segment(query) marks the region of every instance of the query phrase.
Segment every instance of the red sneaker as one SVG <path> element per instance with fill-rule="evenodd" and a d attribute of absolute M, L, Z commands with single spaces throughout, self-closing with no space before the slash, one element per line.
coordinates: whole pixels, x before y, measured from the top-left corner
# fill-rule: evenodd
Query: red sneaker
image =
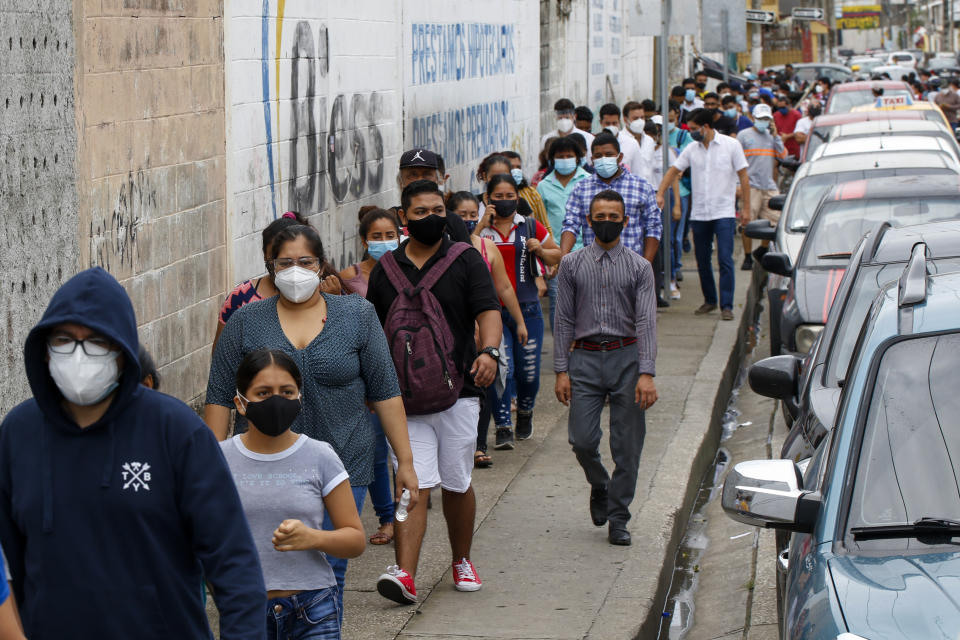
<path fill-rule="evenodd" d="M 453 563 L 453 577 L 456 590 L 471 592 L 480 590 L 482 586 L 482 582 L 478 576 L 474 566 L 470 560 L 462 557 L 461 561 Z"/>
<path fill-rule="evenodd" d="M 377 591 L 384 597 L 400 604 L 413 604 L 417 602 L 417 598 L 414 581 L 405 570 L 401 569 L 396 565 L 388 568 L 386 573 L 380 576 L 377 583 Z"/>

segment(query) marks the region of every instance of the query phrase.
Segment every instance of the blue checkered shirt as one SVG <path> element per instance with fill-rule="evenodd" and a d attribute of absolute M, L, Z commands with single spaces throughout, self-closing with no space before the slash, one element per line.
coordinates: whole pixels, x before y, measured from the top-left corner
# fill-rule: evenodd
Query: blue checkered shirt
<path fill-rule="evenodd" d="M 600 192 L 609 189 L 616 191 L 623 197 L 625 204 L 625 212 L 629 219 L 621 235 L 623 245 L 643 256 L 645 238 L 652 237 L 660 240 L 662 233 L 661 209 L 657 206 L 655 189 L 647 182 L 621 167 L 621 175 L 608 183 L 594 175 L 582 180 L 576 185 L 567 202 L 562 231 L 577 234 L 582 233 L 584 247 L 593 243 L 595 237 L 587 219 L 593 197 Z"/>

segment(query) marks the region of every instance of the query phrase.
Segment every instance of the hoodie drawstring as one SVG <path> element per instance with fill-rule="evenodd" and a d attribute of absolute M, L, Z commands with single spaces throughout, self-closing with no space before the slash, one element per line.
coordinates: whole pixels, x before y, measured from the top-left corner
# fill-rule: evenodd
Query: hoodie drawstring
<path fill-rule="evenodd" d="M 47 432 L 46 425 L 40 431 L 41 456 L 42 474 L 42 533 L 52 533 L 54 529 L 53 488 L 53 466 L 51 458 L 49 440 L 50 436 Z"/>

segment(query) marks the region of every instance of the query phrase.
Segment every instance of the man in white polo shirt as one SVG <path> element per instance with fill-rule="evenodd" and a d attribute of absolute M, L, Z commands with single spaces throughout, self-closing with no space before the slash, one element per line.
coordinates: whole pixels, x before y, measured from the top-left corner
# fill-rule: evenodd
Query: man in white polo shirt
<path fill-rule="evenodd" d="M 687 117 L 688 128 L 694 142 L 685 148 L 663 178 L 657 192 L 657 203 L 662 208 L 666 190 L 687 168 L 691 169 L 692 195 L 690 223 L 694 238 L 695 252 L 704 303 L 694 312 L 699 315 L 715 311 L 718 304 L 717 288 L 712 269 L 713 239 L 716 235 L 720 280 L 719 302 L 722 320 L 733 320 L 734 275 L 733 250 L 736 227 L 736 194 L 739 179 L 743 211 L 750 211 L 750 187 L 747 162 L 741 146 L 735 139 L 718 133 L 712 128 L 713 112 L 700 108 Z"/>

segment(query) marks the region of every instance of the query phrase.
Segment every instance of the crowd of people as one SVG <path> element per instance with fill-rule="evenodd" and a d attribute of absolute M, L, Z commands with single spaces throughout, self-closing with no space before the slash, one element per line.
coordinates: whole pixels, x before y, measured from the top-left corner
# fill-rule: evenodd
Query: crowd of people
<path fill-rule="evenodd" d="M 395 544 L 395 561 L 376 582 L 379 594 L 400 604 L 417 603 L 416 579 L 432 490 L 437 487 L 449 535 L 454 588 L 470 593 L 483 587 L 471 555 L 476 506 L 471 474 L 491 465 L 489 424 L 493 419 L 493 449 L 510 451 L 533 436 L 546 331 L 552 331 L 556 399 L 569 407 L 569 441 L 590 487 L 589 516 L 614 545 L 631 545 L 628 523 L 645 431 L 645 411 L 656 402 L 656 309 L 680 297 L 684 254 L 694 250 L 703 301 L 695 312 L 734 319 L 733 244 L 737 221 L 776 216 L 766 205 L 777 190 L 777 162 L 803 141 L 803 121 L 816 115 L 816 97 L 796 112 L 788 85 L 721 86 L 711 93 L 699 76 L 676 87 L 666 115 L 651 100 L 602 105 L 597 123 L 591 110 L 564 98 L 555 103 L 556 129 L 543 136 L 538 167 L 524 167 L 521 154 L 506 149 L 483 158 L 475 172 L 484 187 L 480 193 L 448 190 L 445 161 L 430 149 L 415 148 L 401 155 L 397 177 L 400 205 L 360 207 L 356 227 L 363 258 L 338 270 L 328 260 L 321 237 L 300 212 L 288 212 L 262 230 L 264 275 L 242 283 L 227 295 L 219 315 L 202 420 L 184 404 L 157 391 L 162 380 L 140 343 L 132 303 L 116 280 L 100 267 L 83 271 L 61 287 L 26 341 L 24 362 L 34 397 L 8 413 L 0 430 L 0 540 L 7 557 L 15 607 L 0 606 L 0 638 L 17 611 L 30 638 L 120 636 L 205 638 L 204 592 L 214 594 L 225 638 L 340 637 L 347 564 L 370 544 Z M 601 415 L 609 401 L 612 474 L 600 457 Z M 380 525 L 368 538 L 359 518 L 369 494 Z M 669 270 L 659 244 L 664 232 L 672 234 Z M 719 257 L 719 291 L 711 265 L 714 243 Z M 661 163 L 664 144 L 672 162 L 666 172 Z M 123 607 L 109 606 L 122 593 Z"/>

